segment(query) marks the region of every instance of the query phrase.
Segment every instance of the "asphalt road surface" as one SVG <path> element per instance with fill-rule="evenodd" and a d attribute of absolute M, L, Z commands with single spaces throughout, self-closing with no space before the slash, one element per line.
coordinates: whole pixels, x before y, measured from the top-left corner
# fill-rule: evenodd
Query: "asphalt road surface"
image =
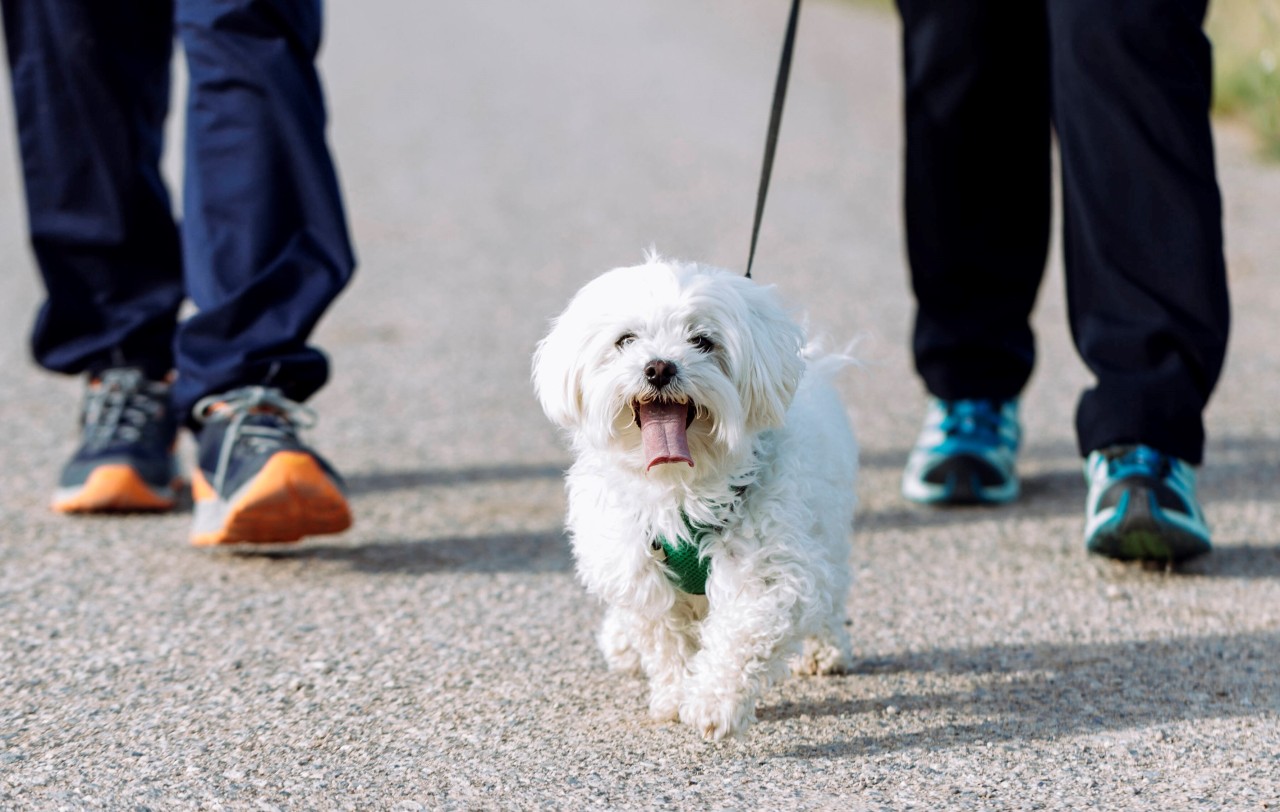
<path fill-rule="evenodd" d="M 896 484 L 925 402 L 906 353 L 910 308 L 900 230 L 898 30 L 891 15 L 833 1 L 807 4 L 756 272 L 836 342 L 856 338 L 864 364 L 841 380 L 864 450 L 849 608 L 858 666 L 849 676 L 791 681 L 768 691 L 747 737 L 708 745 L 684 727 L 648 721 L 642 682 L 606 672 L 592 640 L 601 609 L 576 585 L 562 528 L 564 447 L 535 404 L 527 378 L 531 348 L 574 289 L 599 271 L 639 260 L 645 248 L 740 269 L 745 259 L 759 161 L 786 4 L 759 0 L 579 0 L 330 3 L 323 63 L 335 148 L 362 267 L 315 337 L 334 359 L 335 379 L 312 403 L 322 418 L 310 437 L 349 477 L 357 526 L 282 552 L 211 552 L 187 547 L 188 511 L 161 517 L 59 518 L 45 508 L 58 469 L 73 445 L 80 384 L 35 369 L 25 339 L 40 292 L 27 246 L 8 99 L 0 111 L 0 455 L 0 807 L 20 809 L 679 809 L 1274 809 L 1280 806 L 1280 348 L 1280 167 L 1256 164 L 1245 135 L 1223 124 L 1218 136 L 1236 317 L 1229 365 L 1208 414 L 1210 440 L 1201 491 L 1218 546 L 1211 556 L 1173 573 L 1099 560 L 1082 551 L 1084 483 L 1071 432 L 1075 396 L 1089 381 L 1068 340 L 1056 259 L 1035 314 L 1042 356 L 1026 398 L 1025 497 L 1009 509 L 929 510 L 905 505 Z"/>

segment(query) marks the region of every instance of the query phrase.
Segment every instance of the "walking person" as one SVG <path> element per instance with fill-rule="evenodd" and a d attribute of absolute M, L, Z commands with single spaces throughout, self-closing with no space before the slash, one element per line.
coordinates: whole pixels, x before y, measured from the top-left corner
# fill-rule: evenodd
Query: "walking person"
<path fill-rule="evenodd" d="M 124 0 L 1 0 L 32 244 L 47 296 L 35 321 L 31 349 L 42 368 L 87 377 L 81 444 L 62 472 L 52 507 L 67 513 L 170 509 L 181 481 L 173 453 L 177 431 L 186 425 L 198 439 L 198 462 L 192 476 L 195 545 L 286 540 L 346 529 L 351 518 L 339 474 L 297 434 L 315 418 L 302 403 L 325 383 L 330 370 L 324 353 L 307 343 L 313 327 L 352 275 L 354 264 L 337 180 L 325 139 L 326 112 L 314 62 L 321 40 L 321 0 Z M 176 224 L 159 168 L 175 32 L 185 51 L 189 77 L 182 221 Z M 179 308 L 189 297 L 197 312 L 179 323 Z"/>
<path fill-rule="evenodd" d="M 1019 399 L 1036 359 L 1029 317 L 1045 266 L 1050 226 L 1051 128 L 1060 150 L 1067 302 L 1073 339 L 1096 382 L 1078 401 L 1076 431 L 1088 482 L 1085 539 L 1088 550 L 1117 558 L 1178 561 L 1210 550 L 1210 535 L 1197 500 L 1194 467 L 1202 462 L 1205 438 L 1202 415 L 1222 369 L 1230 320 L 1210 119 L 1211 49 L 1202 29 L 1207 0 L 1034 0 L 1022 4 L 982 0 L 898 0 L 904 31 L 906 151 L 905 202 L 908 252 L 917 307 L 913 343 L 915 365 L 931 397 L 923 430 L 903 472 L 904 496 L 932 504 L 1005 503 L 1018 496 Z"/>

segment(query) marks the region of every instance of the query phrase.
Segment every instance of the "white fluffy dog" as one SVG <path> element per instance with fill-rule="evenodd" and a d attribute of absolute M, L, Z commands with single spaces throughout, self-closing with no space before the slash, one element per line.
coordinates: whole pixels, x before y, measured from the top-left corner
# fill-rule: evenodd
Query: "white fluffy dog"
<path fill-rule="evenodd" d="M 644 265 L 611 270 L 582 287 L 535 351 L 533 375 L 537 396 L 548 417 L 570 433 L 575 461 L 567 476 L 569 525 L 579 578 L 608 608 L 598 642 L 611 669 L 642 670 L 650 682 L 650 714 L 659 720 L 682 720 L 709 739 L 742 732 L 753 720 L 761 690 L 788 670 L 808 674 L 839 672 L 849 666 L 850 654 L 845 618 L 857 451 L 850 425 L 829 378 L 846 360 L 807 350 L 802 329 L 784 312 L 773 290 L 725 270 L 650 257 Z"/>

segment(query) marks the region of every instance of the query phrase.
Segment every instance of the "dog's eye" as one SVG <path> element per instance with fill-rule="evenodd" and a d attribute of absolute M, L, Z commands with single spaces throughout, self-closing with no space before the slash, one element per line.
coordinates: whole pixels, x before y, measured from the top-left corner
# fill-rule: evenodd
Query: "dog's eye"
<path fill-rule="evenodd" d="M 703 353 L 709 353 L 716 349 L 716 345 L 707 335 L 698 335 L 690 338 L 689 343 Z"/>
<path fill-rule="evenodd" d="M 615 345 L 618 349 L 622 349 L 632 342 L 636 340 L 636 334 L 628 332 L 619 337 L 615 343 Z"/>

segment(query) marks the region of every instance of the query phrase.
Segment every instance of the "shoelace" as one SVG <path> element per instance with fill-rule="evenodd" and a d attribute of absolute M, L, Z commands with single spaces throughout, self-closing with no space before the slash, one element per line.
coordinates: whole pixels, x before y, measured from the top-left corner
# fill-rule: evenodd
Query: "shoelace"
<path fill-rule="evenodd" d="M 982 400 L 960 400 L 951 402 L 939 426 L 940 430 L 948 436 L 960 435 L 969 436 L 980 436 L 986 443 L 997 444 L 1002 442 L 1001 429 L 1002 416 L 1000 411 L 993 402 Z"/>
<path fill-rule="evenodd" d="M 134 442 L 139 440 L 146 425 L 160 417 L 165 409 L 164 386 L 147 381 L 140 369 L 119 368 L 104 371 L 86 391 L 82 420 L 86 447 L 93 449 L 105 448 L 119 441 Z"/>
<path fill-rule="evenodd" d="M 213 484 L 216 491 L 222 492 L 234 448 L 242 441 L 252 449 L 262 450 L 296 441 L 298 428 L 311 428 L 316 423 L 316 415 L 312 410 L 284 396 L 280 389 L 258 386 L 249 386 L 207 397 L 197 402 L 192 414 L 203 424 L 218 422 L 228 422 L 222 442 Z M 264 415 L 275 419 L 269 424 L 245 422 L 251 417 Z"/>

